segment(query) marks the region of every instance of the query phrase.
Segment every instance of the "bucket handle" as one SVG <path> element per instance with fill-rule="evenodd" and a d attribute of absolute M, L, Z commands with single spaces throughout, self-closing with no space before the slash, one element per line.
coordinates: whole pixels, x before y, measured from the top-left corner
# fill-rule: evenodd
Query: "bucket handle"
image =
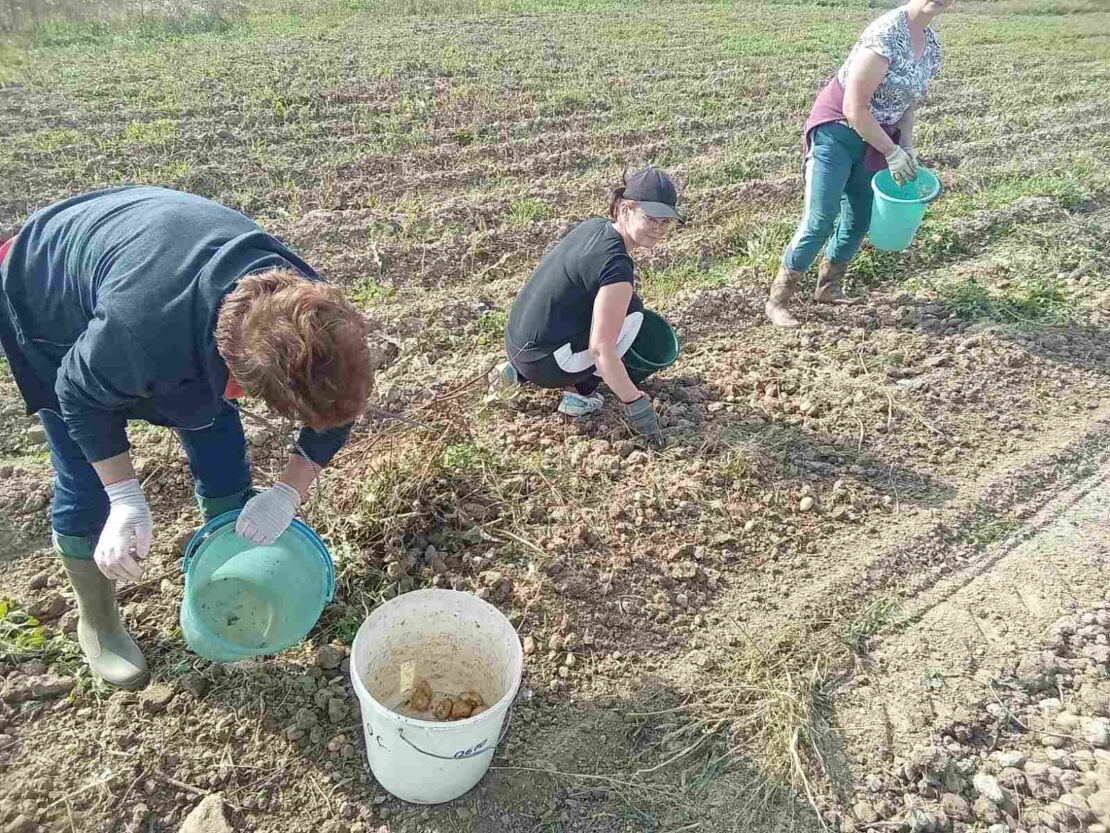
<path fill-rule="evenodd" d="M 182 573 L 188 573 L 189 566 L 200 546 L 218 529 L 223 527 L 237 519 L 240 510 L 233 510 L 210 520 L 200 529 L 195 533 L 189 542 L 182 560 L 181 569 Z"/>
<path fill-rule="evenodd" d="M 470 751 L 457 752 L 455 756 L 444 756 L 433 753 L 419 747 L 403 735 L 403 728 L 398 730 L 400 738 L 413 749 L 427 756 L 446 761 L 456 761 L 468 759 L 494 751 L 507 735 L 512 723 L 512 710 L 510 709 L 504 725 L 496 743 L 490 746 Z"/>

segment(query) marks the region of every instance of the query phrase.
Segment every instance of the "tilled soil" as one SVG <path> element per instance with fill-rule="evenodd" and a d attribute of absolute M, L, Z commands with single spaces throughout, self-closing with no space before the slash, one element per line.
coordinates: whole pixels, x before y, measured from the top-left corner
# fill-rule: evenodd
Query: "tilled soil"
<path fill-rule="evenodd" d="M 578 425 L 552 414 L 550 397 L 523 392 L 505 404 L 475 405 L 485 421 L 474 426 L 473 442 L 501 467 L 498 476 L 453 484 L 449 502 L 423 507 L 424 530 L 346 565 L 338 601 L 313 636 L 318 646 L 267 661 L 220 668 L 194 658 L 174 631 L 182 581 L 174 562 L 199 517 L 188 505 L 188 477 L 171 435 L 151 431 L 138 460 L 163 530 L 144 585 L 124 591 L 125 617 L 147 652 L 160 688 L 138 694 L 108 694 L 79 674 L 71 648 L 50 667 L 27 662 L 8 666 L 4 697 L 9 819 L 19 812 L 48 825 L 71 812 L 107 827 L 151 822 L 172 830 L 203 793 L 219 792 L 236 823 L 256 829 L 314 829 L 321 820 L 337 820 L 337 829 L 531 829 L 538 819 L 559 822 L 568 830 L 639 829 L 611 809 L 641 802 L 628 761 L 643 770 L 665 758 L 648 741 L 658 729 L 629 716 L 694 695 L 716 665 L 744 649 L 752 631 L 867 608 L 890 597 L 906 608 L 984 561 L 983 546 L 1026 536 L 1045 500 L 1106 452 L 1097 429 L 1106 410 L 1094 400 L 1102 385 L 1052 383 L 1057 379 L 1082 379 L 1082 368 L 1040 356 L 1055 333 L 1030 338 L 993 329 L 942 336 L 932 354 L 947 358 L 918 374 L 874 379 L 865 363 L 856 377 L 839 357 L 866 355 L 867 343 L 886 338 L 910 351 L 919 332 L 912 324 L 904 330 L 878 327 L 871 336 L 837 317 L 811 323 L 801 335 L 766 334 L 751 315 L 750 343 L 724 338 L 709 350 L 692 334 L 682 376 L 668 376 L 653 384 L 672 444 L 660 455 L 643 450 L 609 414 Z M 366 771 L 356 707 L 345 675 L 344 649 L 362 604 L 423 583 L 475 590 L 506 611 L 519 625 L 528 659 L 527 695 L 497 767 L 479 793 L 453 808 L 412 812 L 377 793 Z M 44 550 L 5 565 L 5 586 L 47 623 L 48 634 L 74 626 L 71 602 L 53 558 Z M 29 511 L 13 515 L 26 550 L 43 537 L 46 464 L 20 466 L 13 482 L 36 498 Z M 935 659 L 906 658 L 910 676 L 943 679 L 954 658 L 942 648 L 951 638 L 926 638 Z M 960 412 L 914 419 L 916 400 L 935 391 L 972 399 Z M 1029 402 L 1009 374 L 1035 374 L 1060 395 Z M 902 822 L 904 808 L 889 797 L 905 787 L 896 781 L 873 799 L 879 816 Z M 704 824 L 727 823 L 729 805 L 697 798 L 695 815 Z M 276 455 L 277 438 L 251 433 L 263 469 Z M 895 695 L 897 715 L 914 719 L 914 694 Z M 400 338 L 399 359 L 381 373 L 385 390 L 411 347 Z M 674 819 L 675 806 L 695 799 L 667 796 L 653 812 Z M 326 485 L 309 513 L 330 513 L 327 498 L 338 486 Z M 545 466 L 514 471 L 519 455 L 541 455 Z M 749 361 L 736 367 L 723 363 L 724 341 Z M 862 401 L 855 394 L 829 396 L 831 381 L 864 390 Z M 1106 565 L 1059 556 L 1081 574 Z M 489 540 L 466 543 L 466 530 L 485 530 Z M 514 496 L 507 502 L 488 492 L 491 481 Z M 616 498 L 596 506 L 588 498 L 600 489 Z M 800 407 L 799 398 L 821 397 L 822 408 Z M 949 616 L 950 627 L 963 634 L 970 627 Z M 913 745 L 893 739 L 890 756 Z M 928 386 L 907 389 L 903 381 L 924 379 Z M 838 342 L 858 338 L 859 354 Z M 893 673 L 881 665 L 862 679 Z M 1012 414 L 993 424 L 986 411 Z M 852 730 L 860 720 L 837 715 Z"/>
<path fill-rule="evenodd" d="M 113 62 L 76 43 L 32 53 L 26 82 L 0 90 L 0 114 L 20 124 L 18 139 L 1 150 L 0 229 L 75 189 L 139 180 L 199 191 L 257 215 L 366 307 L 379 366 L 373 407 L 304 509 L 337 558 L 338 594 L 305 644 L 274 658 L 217 667 L 189 652 L 178 627 L 182 551 L 199 522 L 184 457 L 171 432 L 132 426 L 136 465 L 156 515 L 157 539 L 143 583 L 120 589 L 124 618 L 150 660 L 154 682 L 140 693 L 109 692 L 86 675 L 76 648 L 73 600 L 48 542 L 51 471 L 41 436 L 6 378 L 0 382 L 0 646 L 0 831 L 177 831 L 205 796 L 237 831 L 616 833 L 620 831 L 935 830 L 1045 833 L 1105 825 L 1106 550 L 1105 472 L 1110 401 L 1110 217 L 1105 209 L 1102 24 L 1105 13 L 1079 0 L 1064 14 L 1024 15 L 1003 4 L 976 4 L 952 19 L 947 77 L 922 114 L 923 144 L 946 187 L 913 248 L 902 256 L 863 249 L 848 278 L 867 303 L 837 310 L 799 299 L 800 331 L 773 331 L 761 316 L 767 282 L 801 204 L 796 134 L 818 78 L 840 59 L 865 14 L 791 4 L 649 6 L 618 20 L 602 10 L 435 20 L 381 14 L 310 18 L 252 39 L 238 29 L 179 41 L 116 43 Z M 692 210 L 690 222 L 637 267 L 643 297 L 677 326 L 684 352 L 676 366 L 647 383 L 669 441 L 661 453 L 641 446 L 613 408 L 576 422 L 554 413 L 554 395 L 527 389 L 486 402 L 483 376 L 497 359 L 511 299 L 544 249 L 581 218 L 602 210 L 604 191 L 624 164 L 672 161 Z M 506 612 L 522 636 L 527 667 L 511 730 L 480 787 L 446 807 L 414 808 L 387 797 L 369 773 L 347 656 L 356 627 L 380 601 L 426 585 L 473 591 Z M 250 402 L 247 426 L 258 483 L 276 475 L 287 454 L 287 428 Z M 630 24 L 654 48 L 611 67 L 612 38 L 627 39 Z M 790 67 L 769 59 L 793 50 Z"/>

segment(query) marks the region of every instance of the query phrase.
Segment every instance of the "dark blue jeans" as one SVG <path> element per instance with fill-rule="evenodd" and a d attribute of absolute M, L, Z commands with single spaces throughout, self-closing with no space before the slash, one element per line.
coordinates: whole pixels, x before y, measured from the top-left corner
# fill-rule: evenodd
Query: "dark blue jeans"
<path fill-rule="evenodd" d="M 96 472 L 71 437 L 64 421 L 56 412 L 42 410 L 39 415 L 45 430 L 55 474 L 52 518 L 55 546 L 62 555 L 90 559 L 109 512 L 109 500 Z M 242 506 L 250 494 L 251 476 L 246 441 L 238 412 L 229 404 L 209 426 L 196 430 L 176 430 L 185 450 L 194 479 L 197 500 L 206 519 Z"/>

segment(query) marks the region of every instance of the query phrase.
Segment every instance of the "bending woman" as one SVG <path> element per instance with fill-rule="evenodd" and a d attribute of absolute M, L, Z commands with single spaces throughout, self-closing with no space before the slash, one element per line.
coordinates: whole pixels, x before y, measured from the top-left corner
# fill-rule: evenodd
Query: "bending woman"
<path fill-rule="evenodd" d="M 905 5 L 883 15 L 867 27 L 833 80 L 820 92 L 805 126 L 805 212 L 795 234 L 785 250 L 781 267 L 772 285 L 765 312 L 775 326 L 795 327 L 799 324 L 787 307 L 802 277 L 828 241 L 814 297 L 818 303 L 855 304 L 862 299 L 845 297 L 839 284 L 870 226 L 872 202 L 871 180 L 875 172 L 887 166 L 899 184 L 916 177 L 916 156 L 913 143 L 914 112 L 926 96 L 929 83 L 940 68 L 940 41 L 931 24 L 955 0 L 911 0 Z"/>
<path fill-rule="evenodd" d="M 194 475 L 197 502 L 206 519 L 240 509 L 235 531 L 258 544 L 272 544 L 290 524 L 317 473 L 346 442 L 353 422 L 364 410 L 372 380 L 364 320 L 338 287 L 328 286 L 306 262 L 242 214 L 198 196 L 154 187 L 121 187 L 76 196 L 39 210 L 0 251 L 0 343 L 27 409 L 41 418 L 56 475 L 51 514 L 54 544 L 73 587 L 78 607 L 77 639 L 93 672 L 109 684 L 130 689 L 146 683 L 147 662 L 120 620 L 113 581 L 139 581 L 155 533 L 152 514 L 129 454 L 128 423 L 138 420 L 175 429 Z M 245 395 L 257 397 L 283 416 L 305 423 L 283 474 L 270 488 L 254 490 L 246 441 L 235 401 Z"/>
<path fill-rule="evenodd" d="M 491 388 L 504 388 L 523 382 L 563 391 L 558 411 L 572 417 L 600 411 L 604 401 L 597 389 L 603 380 L 622 403 L 624 413 L 636 431 L 657 441 L 662 437 L 650 399 L 638 386 L 648 374 L 629 369 L 621 359 L 636 337 L 643 319 L 643 303 L 635 293 L 632 251 L 649 250 L 662 241 L 679 218 L 676 187 L 665 173 L 650 166 L 634 174 L 612 193 L 609 218 L 594 217 L 578 225 L 546 254 L 513 304 L 506 332 L 507 361 L 490 373 Z"/>

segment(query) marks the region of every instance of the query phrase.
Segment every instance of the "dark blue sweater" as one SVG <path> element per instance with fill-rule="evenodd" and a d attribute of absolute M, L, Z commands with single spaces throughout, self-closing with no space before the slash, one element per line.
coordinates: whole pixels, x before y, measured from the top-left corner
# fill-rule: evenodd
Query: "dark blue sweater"
<path fill-rule="evenodd" d="M 14 377 L 31 414 L 43 409 L 60 412 L 73 438 L 93 463 L 127 451 L 126 420 L 134 417 L 185 430 L 206 427 L 227 404 L 223 396 L 229 373 L 214 344 L 218 308 L 225 295 L 247 274 L 274 268 L 290 268 L 313 280 L 320 280 L 310 266 L 244 215 L 201 197 L 155 187 L 124 187 L 88 193 L 48 206 L 27 219 L 0 270 L 0 337 Z M 349 426 L 324 432 L 303 428 L 296 443 L 311 460 L 325 465 L 348 438 Z"/>

